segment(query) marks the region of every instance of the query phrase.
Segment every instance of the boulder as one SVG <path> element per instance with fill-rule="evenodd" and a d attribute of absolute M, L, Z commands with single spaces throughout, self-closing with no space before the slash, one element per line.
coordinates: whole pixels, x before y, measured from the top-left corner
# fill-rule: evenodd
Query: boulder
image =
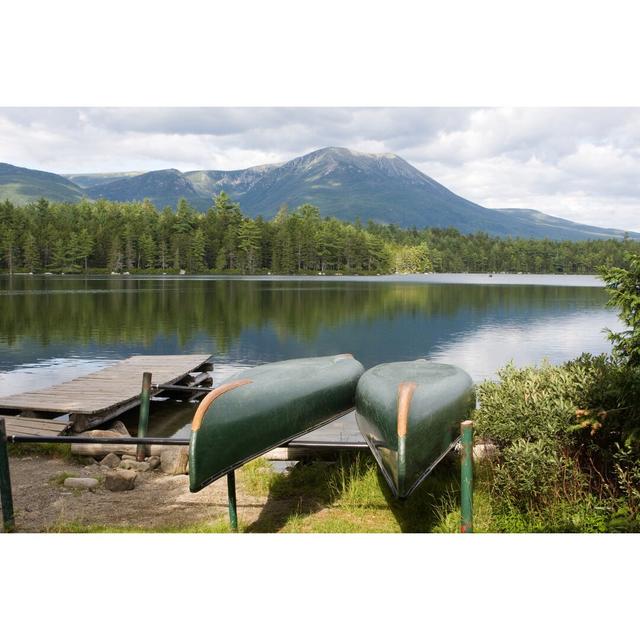
<path fill-rule="evenodd" d="M 161 460 L 159 456 L 152 456 L 147 459 L 147 461 L 151 470 L 155 469 L 159 467 L 161 463 Z"/>
<path fill-rule="evenodd" d="M 123 459 L 118 466 L 119 469 L 129 470 L 133 470 L 139 472 L 144 472 L 149 470 L 150 466 L 148 462 L 138 462 L 134 460 Z"/>
<path fill-rule="evenodd" d="M 69 488 L 88 489 L 93 489 L 97 487 L 99 483 L 97 479 L 93 478 L 77 477 L 69 477 L 64 480 L 64 486 Z"/>
<path fill-rule="evenodd" d="M 473 454 L 474 460 L 493 460 L 499 456 L 499 450 L 497 445 L 491 442 L 481 442 L 474 445 L 473 450 Z"/>
<path fill-rule="evenodd" d="M 96 444 L 71 444 L 71 454 L 81 456 L 93 456 L 102 457 L 109 453 L 122 454 L 136 454 L 136 445 L 107 445 L 96 442 Z M 97 440 L 104 438 L 124 438 L 131 437 L 122 421 L 115 421 L 109 429 L 95 429 L 83 432 L 82 436 L 96 439 Z"/>
<path fill-rule="evenodd" d="M 108 453 L 102 460 L 100 464 L 112 468 L 116 468 L 120 464 L 120 460 L 119 456 L 114 453 Z"/>
<path fill-rule="evenodd" d="M 499 449 L 496 444 L 490 441 L 482 441 L 482 440 L 475 443 L 473 447 L 473 460 L 477 462 L 481 460 L 493 460 L 499 456 Z M 460 441 L 458 441 L 455 446 L 455 450 L 460 456 L 462 453 L 462 445 Z"/>
<path fill-rule="evenodd" d="M 132 470 L 118 470 L 108 472 L 105 478 L 105 488 L 111 491 L 117 492 L 118 491 L 125 491 L 134 489 L 137 476 L 136 472 Z"/>
<path fill-rule="evenodd" d="M 161 449 L 160 460 L 160 465 L 163 472 L 170 475 L 180 475 L 188 473 L 188 454 L 189 450 L 188 446 L 166 446 Z"/>
<path fill-rule="evenodd" d="M 118 420 L 111 424 L 108 430 L 115 432 L 122 434 L 121 435 L 126 437 L 130 435 L 125 425 L 122 421 Z"/>

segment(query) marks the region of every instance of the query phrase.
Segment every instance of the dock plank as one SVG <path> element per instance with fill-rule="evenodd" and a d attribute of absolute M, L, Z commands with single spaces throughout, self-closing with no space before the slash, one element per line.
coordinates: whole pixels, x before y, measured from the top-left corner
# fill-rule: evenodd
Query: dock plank
<path fill-rule="evenodd" d="M 67 429 L 70 423 L 67 421 L 57 421 L 34 418 L 29 418 L 18 416 L 0 416 L 4 418 L 7 435 L 29 435 L 52 436 L 59 435 Z"/>
<path fill-rule="evenodd" d="M 119 407 L 135 402 L 140 395 L 142 376 L 145 371 L 151 371 L 153 384 L 171 384 L 183 378 L 190 372 L 201 367 L 209 360 L 210 356 L 205 354 L 187 355 L 147 356 L 134 356 L 90 374 L 46 388 L 0 398 L 0 409 L 8 409 L 58 414 L 75 414 L 92 415 L 111 412 Z"/>

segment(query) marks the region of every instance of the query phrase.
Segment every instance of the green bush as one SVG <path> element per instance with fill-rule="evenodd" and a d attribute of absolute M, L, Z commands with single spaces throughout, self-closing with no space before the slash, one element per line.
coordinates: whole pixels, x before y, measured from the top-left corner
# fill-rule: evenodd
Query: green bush
<path fill-rule="evenodd" d="M 546 502 L 555 492 L 563 471 L 563 462 L 554 447 L 544 440 L 534 442 L 520 438 L 503 449 L 500 463 L 495 468 L 493 490 L 505 503 L 522 510 L 532 509 Z"/>
<path fill-rule="evenodd" d="M 479 408 L 475 414 L 477 434 L 496 443 L 500 454 L 491 463 L 490 489 L 496 512 L 514 522 L 522 515 L 524 522 L 533 522 L 544 512 L 558 530 L 596 530 L 609 518 L 612 530 L 636 530 L 640 516 L 640 458 L 635 434 L 640 420 L 640 373 L 614 356 L 583 354 L 580 358 L 559 366 L 544 365 L 519 369 L 510 364 L 499 371 L 499 380 L 483 382 L 478 388 Z M 595 500 L 600 510 L 592 523 L 584 515 L 583 504 L 588 500 Z"/>
<path fill-rule="evenodd" d="M 490 439 L 500 446 L 505 447 L 520 439 L 531 441 L 550 439 L 557 445 L 564 445 L 572 438 L 568 427 L 574 420 L 578 407 L 577 403 L 589 378 L 589 371 L 582 366 L 558 367 L 546 363 L 539 367 L 516 368 L 511 363 L 498 372 L 499 381 L 487 381 L 478 386 L 477 395 L 480 406 L 475 415 L 477 433 L 482 437 Z"/>

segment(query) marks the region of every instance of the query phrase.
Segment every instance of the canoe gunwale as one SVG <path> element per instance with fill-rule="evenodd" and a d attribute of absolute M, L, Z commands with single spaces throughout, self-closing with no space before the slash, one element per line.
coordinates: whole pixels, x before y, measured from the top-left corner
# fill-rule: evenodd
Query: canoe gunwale
<path fill-rule="evenodd" d="M 205 480 L 195 487 L 189 490 L 193 493 L 200 491 L 205 487 L 252 460 L 261 456 L 275 448 L 282 446 L 295 439 L 322 427 L 352 412 L 355 407 L 351 407 L 343 411 L 334 415 L 327 419 L 320 422 L 305 430 L 292 435 L 264 449 L 259 452 L 246 457 L 240 461 L 229 466 Z"/>
<path fill-rule="evenodd" d="M 364 432 L 360 432 L 374 456 L 379 468 L 383 475 L 395 499 L 404 499 L 408 498 L 434 469 L 455 447 L 461 439 L 461 436 L 457 436 L 443 453 L 428 466 L 414 482 L 407 492 L 400 495 L 377 449 L 381 445 L 374 443 Z"/>
<path fill-rule="evenodd" d="M 249 379 L 241 379 L 231 382 L 222 384 L 209 392 L 201 401 L 199 404 L 192 420 L 192 432 L 198 431 L 207 412 L 216 399 L 222 395 L 236 388 L 252 383 L 253 381 Z"/>

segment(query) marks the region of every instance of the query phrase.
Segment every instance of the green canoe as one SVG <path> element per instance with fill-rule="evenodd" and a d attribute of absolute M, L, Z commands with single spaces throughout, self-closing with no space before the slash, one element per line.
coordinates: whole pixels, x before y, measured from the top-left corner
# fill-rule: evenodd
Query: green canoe
<path fill-rule="evenodd" d="M 383 364 L 370 369 L 360 378 L 356 393 L 356 417 L 359 429 L 372 451 L 395 497 L 406 498 L 431 471 L 455 443 L 460 433 L 460 422 L 467 418 L 475 404 L 472 380 L 466 372 L 454 366 L 418 360 L 411 362 L 400 362 Z"/>
<path fill-rule="evenodd" d="M 192 423 L 189 457 L 190 491 L 195 492 L 250 460 L 300 435 L 316 428 L 353 409 L 356 385 L 364 370 L 363 366 L 349 354 L 290 360 L 259 366 L 232 376 L 206 396 L 198 407 Z"/>

